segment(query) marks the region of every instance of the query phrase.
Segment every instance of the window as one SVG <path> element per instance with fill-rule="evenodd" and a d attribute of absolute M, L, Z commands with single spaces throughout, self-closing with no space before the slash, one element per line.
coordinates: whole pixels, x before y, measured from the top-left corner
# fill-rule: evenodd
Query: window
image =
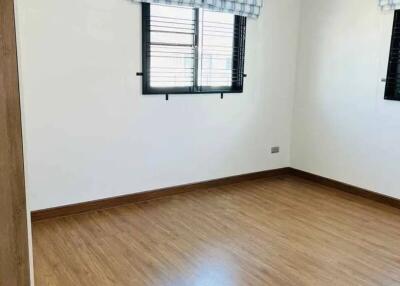
<path fill-rule="evenodd" d="M 393 28 L 392 35 L 392 39 L 390 51 L 389 61 L 386 82 L 385 99 L 392 100 L 400 100 L 400 10 L 395 11 Z"/>
<path fill-rule="evenodd" d="M 143 94 L 173 94 L 196 93 L 234 93 L 243 91 L 245 38 L 246 18 L 229 14 L 209 11 L 200 8 L 188 8 L 142 3 L 143 22 Z"/>

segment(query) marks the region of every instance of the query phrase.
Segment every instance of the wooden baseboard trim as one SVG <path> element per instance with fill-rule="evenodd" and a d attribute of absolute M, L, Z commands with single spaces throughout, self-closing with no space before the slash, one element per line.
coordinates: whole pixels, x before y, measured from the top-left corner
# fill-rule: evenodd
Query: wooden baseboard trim
<path fill-rule="evenodd" d="M 395 198 L 391 197 L 331 179 L 307 172 L 297 169 L 288 167 L 283 168 L 246 174 L 228 177 L 206 181 L 154 190 L 132 194 L 92 201 L 46 209 L 31 212 L 32 222 L 59 217 L 77 214 L 89 211 L 97 210 L 114 207 L 126 204 L 145 201 L 155 199 L 191 191 L 205 189 L 252 180 L 279 176 L 292 175 L 349 193 L 362 197 L 400 209 L 400 200 Z"/>
<path fill-rule="evenodd" d="M 64 216 L 72 215 L 90 211 L 113 207 L 131 203 L 145 201 L 195 190 L 204 189 L 251 180 L 286 175 L 292 170 L 288 168 L 283 168 L 264 171 L 240 175 L 189 184 L 165 188 L 155 190 L 132 194 L 109 198 L 75 204 L 68 205 L 52 208 L 34 211 L 31 214 L 32 222 Z"/>
<path fill-rule="evenodd" d="M 365 189 L 351 185 L 338 181 L 307 172 L 293 168 L 289 168 L 290 170 L 290 174 L 299 177 L 330 187 L 355 195 L 362 197 L 400 209 L 400 200 L 395 198 L 391 197 L 378 193 Z"/>

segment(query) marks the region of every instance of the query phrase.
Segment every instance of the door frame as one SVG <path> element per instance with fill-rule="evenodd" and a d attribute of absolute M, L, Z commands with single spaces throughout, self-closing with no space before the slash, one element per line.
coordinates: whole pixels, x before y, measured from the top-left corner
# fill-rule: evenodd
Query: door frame
<path fill-rule="evenodd" d="M 25 187 L 21 116 L 16 38 L 15 25 L 14 0 L 0 0 L 0 227 L 0 285 L 15 286 L 30 286 L 30 276 L 28 225 Z"/>

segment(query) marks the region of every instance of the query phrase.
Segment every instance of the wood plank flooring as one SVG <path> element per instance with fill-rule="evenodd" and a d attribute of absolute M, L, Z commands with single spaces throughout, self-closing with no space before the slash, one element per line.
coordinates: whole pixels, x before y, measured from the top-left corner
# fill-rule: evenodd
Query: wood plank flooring
<path fill-rule="evenodd" d="M 400 285 L 400 210 L 292 176 L 262 179 L 181 194 L 156 200 L 38 222 L 33 224 L 35 280 L 37 286 L 48 285 L 96 285 L 209 286 L 266 285 Z"/>

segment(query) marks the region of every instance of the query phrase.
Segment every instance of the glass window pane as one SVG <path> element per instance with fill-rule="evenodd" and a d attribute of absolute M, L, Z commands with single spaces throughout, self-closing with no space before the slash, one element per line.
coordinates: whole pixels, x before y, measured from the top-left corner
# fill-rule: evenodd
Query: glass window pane
<path fill-rule="evenodd" d="M 199 66 L 198 81 L 200 86 L 209 86 L 213 87 L 220 86 L 232 86 L 232 70 L 234 41 L 234 23 L 235 19 L 234 15 L 223 13 L 207 11 L 200 9 L 199 30 L 200 30 L 199 53 Z"/>
<path fill-rule="evenodd" d="M 150 68 L 150 87 L 188 87 L 193 86 L 194 78 L 194 58 L 195 54 L 194 49 L 195 17 L 195 9 L 178 7 L 155 5 L 151 5 L 150 12 L 150 41 L 149 46 Z"/>

